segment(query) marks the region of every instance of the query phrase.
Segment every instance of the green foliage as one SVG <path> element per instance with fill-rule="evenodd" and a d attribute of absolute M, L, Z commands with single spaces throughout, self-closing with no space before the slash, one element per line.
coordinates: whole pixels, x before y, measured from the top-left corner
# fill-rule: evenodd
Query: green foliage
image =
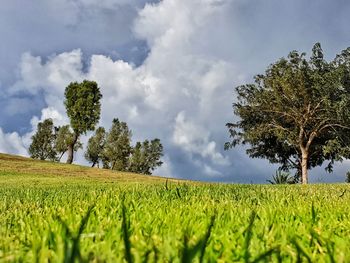
<path fill-rule="evenodd" d="M 295 178 L 288 173 L 282 172 L 281 170 L 277 170 L 275 174 L 272 178 L 272 180 L 267 180 L 269 183 L 274 184 L 295 184 L 296 182 Z"/>
<path fill-rule="evenodd" d="M 348 183 L 350 183 L 350 172 L 349 170 L 346 174 L 346 180 L 344 180 Z"/>
<path fill-rule="evenodd" d="M 324 61 L 322 47 L 317 43 L 313 48 L 313 53 L 310 59 L 306 59 L 304 53 L 300 54 L 296 51 L 292 51 L 287 58 L 283 58 L 269 66 L 264 74 L 255 76 L 255 84 L 249 84 L 237 87 L 238 99 L 233 105 L 234 113 L 241 119 L 236 122 L 227 124 L 232 141 L 225 145 L 226 149 L 241 143 L 250 145 L 247 152 L 252 158 L 266 158 L 272 163 L 280 163 L 283 170 L 296 169 L 302 177 L 302 182 L 307 183 L 307 169 L 321 165 L 328 160 L 327 170 L 331 171 L 334 162 L 350 157 L 350 138 L 348 134 L 350 127 L 350 48 L 341 52 L 332 62 Z"/>
<path fill-rule="evenodd" d="M 135 146 L 132 151 L 132 154 L 130 159 L 128 171 L 144 174 L 152 174 L 152 172 L 156 167 L 161 166 L 163 162 L 159 159 L 163 156 L 162 150 L 163 152 L 163 147 L 159 139 L 155 139 L 151 141 L 146 140 L 143 142 L 137 142 Z"/>
<path fill-rule="evenodd" d="M 32 136 L 32 142 L 29 148 L 29 151 L 31 158 L 43 160 L 53 160 L 53 161 L 57 159 L 57 154 L 55 150 L 54 143 L 55 145 L 55 136 L 53 123 L 52 119 L 47 119 L 42 122 L 38 122 L 37 129 L 36 133 Z"/>
<path fill-rule="evenodd" d="M 74 140 L 74 134 L 69 125 L 65 125 L 56 128 L 56 130 L 55 149 L 59 156 L 58 160 L 61 160 L 62 156 L 68 151 L 69 145 L 72 145 Z M 76 151 L 81 148 L 82 148 L 82 144 L 78 139 L 76 143 L 74 145 L 74 151 Z"/>
<path fill-rule="evenodd" d="M 79 226 L 78 232 L 74 235 L 68 226 L 67 223 L 58 216 L 57 220 L 61 223 L 64 230 L 63 234 L 64 240 L 64 249 L 63 253 L 64 257 L 63 262 L 72 263 L 76 262 L 76 260 L 80 262 L 87 262 L 87 260 L 84 260 L 82 254 L 81 256 L 80 247 L 80 239 L 82 235 L 94 206 L 90 206 L 92 207 L 89 207 L 86 214 L 82 219 Z"/>
<path fill-rule="evenodd" d="M 25 163 L 26 171 L 35 169 L 31 164 L 46 165 L 42 175 L 15 174 L 6 174 L 1 161 L 0 170 L 0 258 L 0 262 L 213 262 L 350 262 L 350 256 L 350 221 L 348 184 L 302 186 L 298 185 L 235 185 L 168 182 L 152 183 L 140 182 L 125 183 L 129 177 L 123 182 L 99 178 L 101 174 L 95 177 L 83 177 L 88 171 L 97 172 L 97 170 L 85 168 L 75 176 L 71 176 L 78 167 L 31 160 Z M 66 169 L 63 177 L 47 176 L 55 166 L 60 170 Z M 17 162 L 19 167 L 23 166 L 23 158 Z M 112 175 L 118 173 L 106 171 Z M 24 188 L 23 179 L 27 182 Z"/>
<path fill-rule="evenodd" d="M 103 151 L 105 146 L 106 140 L 106 133 L 104 128 L 103 127 L 99 127 L 95 132 L 95 133 L 88 141 L 87 150 L 86 148 L 85 156 L 86 160 L 87 160 L 91 163 L 93 168 L 97 163 L 98 166 L 103 157 Z"/>
<path fill-rule="evenodd" d="M 64 105 L 65 105 L 67 114 L 70 120 L 70 124 L 73 130 L 74 134 L 72 142 L 68 148 L 68 154 L 67 163 L 72 163 L 73 161 L 74 149 L 80 135 L 84 134 L 88 131 L 94 130 L 96 125 L 100 118 L 101 105 L 100 101 L 102 97 L 100 90 L 96 82 L 92 81 L 85 80 L 81 83 L 73 82 L 68 85 L 65 90 L 65 98 Z"/>
<path fill-rule="evenodd" d="M 129 158 L 132 150 L 131 143 L 131 132 L 125 122 L 120 122 L 119 119 L 114 119 L 111 127 L 106 137 L 106 141 L 105 146 L 103 150 L 102 156 L 103 166 L 105 168 L 109 168 L 113 170 L 126 171 L 128 167 Z"/>
<path fill-rule="evenodd" d="M 65 105 L 68 117 L 69 117 L 71 126 L 75 134 L 79 135 L 84 134 L 88 131 L 95 129 L 95 126 L 98 122 L 100 118 L 101 103 L 100 102 L 102 95 L 98 86 L 96 82 L 92 81 L 85 80 L 81 83 L 73 82 L 68 85 L 65 90 L 65 98 L 64 105 Z"/>

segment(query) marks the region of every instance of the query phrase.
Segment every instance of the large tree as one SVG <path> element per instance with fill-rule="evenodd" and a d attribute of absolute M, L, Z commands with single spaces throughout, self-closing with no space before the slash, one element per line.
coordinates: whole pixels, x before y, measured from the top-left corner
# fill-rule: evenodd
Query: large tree
<path fill-rule="evenodd" d="M 110 129 L 106 137 L 106 141 L 104 149 L 102 154 L 103 168 L 109 168 L 113 170 L 126 171 L 128 167 L 129 158 L 132 150 L 131 143 L 131 132 L 128 127 L 126 123 L 118 120 L 120 119 L 114 119 L 112 123 L 112 127 Z"/>
<path fill-rule="evenodd" d="M 100 90 L 96 82 L 92 81 L 85 80 L 81 83 L 73 82 L 68 85 L 65 90 L 65 99 L 64 103 L 66 108 L 67 114 L 70 119 L 70 124 L 74 132 L 73 139 L 71 143 L 68 148 L 68 154 L 67 163 L 72 163 L 73 161 L 74 148 L 76 143 L 78 140 L 80 135 L 84 134 L 88 131 L 94 130 L 96 125 L 100 118 L 100 113 L 101 105 L 100 101 L 102 97 Z"/>
<path fill-rule="evenodd" d="M 98 127 L 100 128 L 96 129 L 95 133 L 93 136 L 89 138 L 87 148 L 85 154 L 85 158 L 91 163 L 93 168 L 97 163 L 98 167 L 100 162 L 103 158 L 103 156 L 102 156 L 106 141 L 106 133 L 104 128 L 102 127 Z"/>
<path fill-rule="evenodd" d="M 55 136 L 54 127 L 52 119 L 46 119 L 42 122 L 38 122 L 37 129 L 36 133 L 32 136 L 32 142 L 29 148 L 29 151 L 31 158 L 43 160 L 56 160 L 57 153 L 56 153 L 54 145 L 55 141 Z"/>
<path fill-rule="evenodd" d="M 284 169 L 296 168 L 299 172 L 303 184 L 308 183 L 308 169 L 321 165 L 326 161 L 329 161 L 327 168 L 330 172 L 334 163 L 350 157 L 350 48 L 343 51 L 332 61 L 328 62 L 324 59 L 323 52 L 319 43 L 313 46 L 311 59 L 306 59 L 305 54 L 292 51 L 287 58 L 282 58 L 268 67 L 264 74 L 255 76 L 255 83 L 237 87 L 238 99 L 233 104 L 234 114 L 239 118 L 236 122 L 227 124 L 232 141 L 226 144 L 226 149 L 241 143 L 250 145 L 247 152 L 251 157 L 260 158 L 266 158 L 273 163 L 280 163 Z"/>

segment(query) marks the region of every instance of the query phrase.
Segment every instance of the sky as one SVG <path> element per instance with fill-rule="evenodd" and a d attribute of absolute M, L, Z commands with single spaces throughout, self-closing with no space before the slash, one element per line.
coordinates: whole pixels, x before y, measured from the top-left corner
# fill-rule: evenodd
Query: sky
<path fill-rule="evenodd" d="M 178 178 L 211 181 L 243 183 L 265 183 L 274 173 L 277 167 L 264 160 L 248 158 L 242 146 L 225 152 L 223 144 L 230 139 L 225 124 L 237 120 L 232 111 L 232 104 L 235 100 L 234 87 L 252 82 L 254 75 L 264 72 L 267 66 L 294 50 L 310 53 L 313 43 L 320 42 L 328 60 L 350 45 L 349 23 L 350 3 L 345 0 L 330 1 L 322 0 L 289 0 L 165 0 L 161 1 L 127 0 L 2 0 L 0 8 L 0 151 L 27 156 L 31 138 L 39 121 L 49 118 L 54 120 L 55 125 L 69 124 L 63 104 L 65 87 L 72 81 L 95 80 L 99 85 L 103 95 L 100 125 L 109 129 L 114 117 L 127 122 L 133 133 L 133 142 L 147 139 L 160 138 L 164 147 L 164 163 L 154 174 Z M 346 171 L 350 170 L 350 161 L 345 161 L 336 165 L 333 174 L 327 174 L 323 168 L 312 169 L 310 177 L 311 182 L 335 182 L 344 181 Z M 82 150 L 76 154 L 75 163 L 86 164 Z M 80 139 L 86 143 L 90 133 Z"/>

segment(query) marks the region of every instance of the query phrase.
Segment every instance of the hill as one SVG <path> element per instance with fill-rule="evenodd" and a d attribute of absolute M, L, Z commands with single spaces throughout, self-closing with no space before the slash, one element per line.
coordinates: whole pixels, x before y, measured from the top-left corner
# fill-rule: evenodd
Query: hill
<path fill-rule="evenodd" d="M 75 182 L 93 183 L 96 182 L 104 182 L 108 183 L 119 182 L 150 183 L 163 183 L 167 180 L 176 182 L 178 180 L 155 176 L 144 175 L 133 173 L 113 171 L 105 169 L 91 168 L 86 166 L 65 164 L 46 161 L 34 160 L 30 158 L 0 153 L 0 184 L 10 184 L 14 183 L 27 184 L 49 184 Z"/>
<path fill-rule="evenodd" d="M 349 209 L 350 197 L 350 184 L 288 185 L 251 185 L 178 183 L 175 179 L 165 184 L 166 178 L 123 173 L 74 165 L 37 161 L 22 157 L 0 154 L 0 262 L 289 262 L 350 262 L 350 213 Z"/>

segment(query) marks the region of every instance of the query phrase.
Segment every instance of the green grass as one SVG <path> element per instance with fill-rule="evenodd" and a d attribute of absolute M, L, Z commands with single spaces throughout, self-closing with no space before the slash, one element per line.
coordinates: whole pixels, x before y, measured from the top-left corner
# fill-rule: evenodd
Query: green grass
<path fill-rule="evenodd" d="M 181 262 L 350 262 L 350 188 L 347 184 L 329 185 L 292 186 L 203 184 L 184 181 L 167 181 L 163 178 L 113 172 L 76 166 L 35 161 L 7 155 L 0 155 L 0 262 Z"/>

